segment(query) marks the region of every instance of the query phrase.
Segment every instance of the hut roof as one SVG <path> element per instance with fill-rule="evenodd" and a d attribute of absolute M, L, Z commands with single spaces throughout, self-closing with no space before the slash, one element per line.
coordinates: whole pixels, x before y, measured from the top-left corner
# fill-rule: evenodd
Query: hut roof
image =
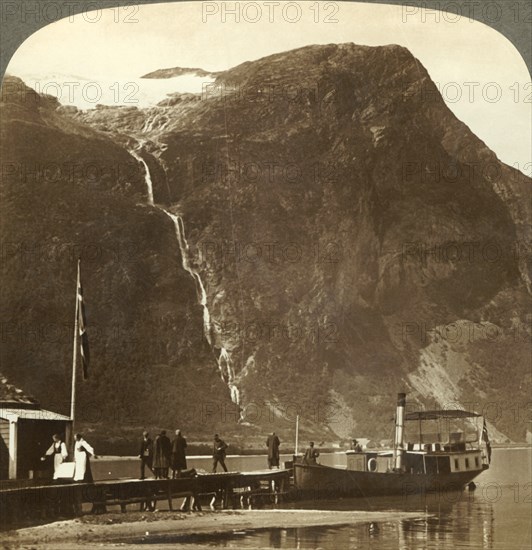
<path fill-rule="evenodd" d="M 13 421 L 18 421 L 18 419 L 35 420 L 69 421 L 71 420 L 69 417 L 56 413 L 42 409 L 32 410 L 34 409 L 8 408 L 1 407 L 0 410 L 0 418 Z"/>
<path fill-rule="evenodd" d="M 9 383 L 6 377 L 0 373 L 0 406 L 3 407 L 33 409 L 39 408 L 39 402 L 32 397 L 26 394 L 20 389 Z"/>

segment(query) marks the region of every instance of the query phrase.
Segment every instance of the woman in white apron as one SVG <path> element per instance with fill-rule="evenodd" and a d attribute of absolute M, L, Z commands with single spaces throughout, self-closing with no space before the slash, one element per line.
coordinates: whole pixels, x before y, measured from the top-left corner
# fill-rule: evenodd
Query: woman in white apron
<path fill-rule="evenodd" d="M 59 466 L 66 460 L 68 455 L 65 443 L 61 439 L 61 437 L 57 434 L 53 434 L 53 442 L 42 458 L 41 456 L 41 461 L 45 460 L 47 456 L 53 456 L 53 462 L 54 472 L 53 479 L 57 479 L 57 475 Z"/>
<path fill-rule="evenodd" d="M 75 434 L 74 453 L 75 468 L 74 473 L 74 481 L 94 482 L 93 481 L 90 465 L 90 456 L 94 456 L 94 449 L 84 440 L 82 434 Z"/>

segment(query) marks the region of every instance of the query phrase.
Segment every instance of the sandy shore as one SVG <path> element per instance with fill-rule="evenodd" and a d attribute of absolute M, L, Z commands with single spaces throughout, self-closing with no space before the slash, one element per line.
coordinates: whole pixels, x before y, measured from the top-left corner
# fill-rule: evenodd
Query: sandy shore
<path fill-rule="evenodd" d="M 0 540 L 3 549 L 39 549 L 54 550 L 102 548 L 102 547 L 139 548 L 139 541 L 144 538 L 140 547 L 161 548 L 167 549 L 181 547 L 191 550 L 198 550 L 208 546 L 195 543 L 161 544 L 160 537 L 166 535 L 182 535 L 221 534 L 236 531 L 270 528 L 293 528 L 302 527 L 352 525 L 369 522 L 387 522 L 410 518 L 421 517 L 421 513 L 398 512 L 392 511 L 384 512 L 336 511 L 318 510 L 244 510 L 240 511 L 226 511 L 204 512 L 190 514 L 174 512 L 159 512 L 153 513 L 131 512 L 124 514 L 107 514 L 96 516 L 87 515 L 77 519 L 57 522 L 41 526 L 26 528 L 3 534 Z M 150 545 L 150 538 L 154 541 Z"/>

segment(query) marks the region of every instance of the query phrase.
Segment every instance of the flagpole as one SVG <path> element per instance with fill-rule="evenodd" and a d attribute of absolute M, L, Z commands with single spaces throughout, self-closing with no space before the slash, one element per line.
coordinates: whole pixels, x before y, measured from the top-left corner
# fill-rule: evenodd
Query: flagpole
<path fill-rule="evenodd" d="M 80 258 L 78 258 L 77 271 L 76 295 L 75 315 L 73 345 L 72 368 L 72 376 L 71 399 L 71 405 L 70 418 L 72 422 L 72 433 L 74 430 L 75 410 L 76 398 L 76 376 L 78 331 L 79 295 L 78 297 L 80 282 Z"/>
<path fill-rule="evenodd" d="M 296 424 L 295 443 L 295 453 L 296 457 L 298 455 L 299 439 L 299 415 L 297 415 L 296 418 Z"/>

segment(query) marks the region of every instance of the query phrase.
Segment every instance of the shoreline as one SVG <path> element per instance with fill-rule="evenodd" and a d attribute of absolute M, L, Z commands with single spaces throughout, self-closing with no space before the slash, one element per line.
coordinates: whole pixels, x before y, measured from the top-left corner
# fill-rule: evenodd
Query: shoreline
<path fill-rule="evenodd" d="M 352 525 L 368 523 L 396 522 L 402 520 L 428 517 L 426 513 L 420 512 L 383 511 L 376 512 L 315 510 L 295 510 L 278 509 L 274 510 L 229 510 L 191 513 L 166 511 L 151 513 L 140 512 L 110 513 L 97 516 L 87 515 L 75 519 L 59 521 L 45 525 L 24 528 L 14 531 L 3 533 L 2 548 L 37 548 L 51 550 L 63 550 L 75 548 L 79 545 L 90 543 L 104 548 L 118 545 L 122 548 L 138 548 L 139 544 L 145 546 L 169 548 L 168 542 L 161 539 L 201 536 L 211 536 L 232 534 L 236 530 L 250 531 L 275 528 L 289 529 L 294 528 Z M 191 550 L 199 547 L 191 541 L 182 540 L 178 542 Z"/>

